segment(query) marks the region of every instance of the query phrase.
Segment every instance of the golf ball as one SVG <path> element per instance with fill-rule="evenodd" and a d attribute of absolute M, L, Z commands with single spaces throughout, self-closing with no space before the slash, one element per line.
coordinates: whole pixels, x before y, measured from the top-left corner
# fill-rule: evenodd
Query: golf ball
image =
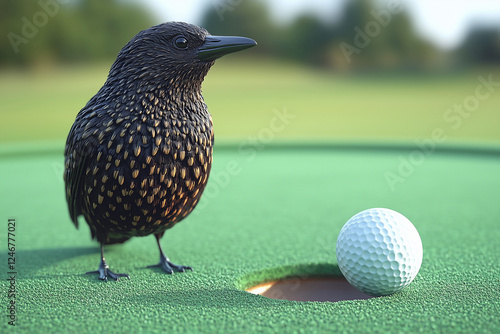
<path fill-rule="evenodd" d="M 354 216 L 343 226 L 337 239 L 336 252 L 339 268 L 349 283 L 362 292 L 374 296 L 380 296 L 389 295 L 399 291 L 411 283 L 419 271 L 422 262 L 423 252 L 421 239 L 414 225 L 403 215 L 393 210 L 381 208 L 372 208 L 358 213 Z"/>

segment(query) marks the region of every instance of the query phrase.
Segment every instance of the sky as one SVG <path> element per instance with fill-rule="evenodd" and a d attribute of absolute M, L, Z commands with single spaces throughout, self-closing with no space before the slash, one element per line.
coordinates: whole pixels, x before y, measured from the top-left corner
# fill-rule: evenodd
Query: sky
<path fill-rule="evenodd" d="M 417 33 L 443 49 L 451 49 L 459 45 L 465 38 L 468 30 L 472 25 L 495 26 L 500 28 L 500 0 L 376 0 L 386 7 L 388 1 L 401 1 L 407 9 Z M 211 6 L 227 4 L 235 10 L 241 2 L 250 0 L 144 0 L 140 2 L 151 8 L 161 21 L 184 21 L 200 25 L 204 11 Z M 281 23 L 289 22 L 298 15 L 304 12 L 314 13 L 323 19 L 332 19 L 338 18 L 344 4 L 347 0 L 265 0 L 269 5 L 273 19 Z"/>

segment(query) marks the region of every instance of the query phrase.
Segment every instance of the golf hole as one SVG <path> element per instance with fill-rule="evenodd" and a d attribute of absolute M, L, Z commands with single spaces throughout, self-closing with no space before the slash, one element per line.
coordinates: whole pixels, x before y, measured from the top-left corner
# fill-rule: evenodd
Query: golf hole
<path fill-rule="evenodd" d="M 274 299 L 297 301 L 302 301 L 335 302 L 347 300 L 361 300 L 368 299 L 373 297 L 359 291 L 350 285 L 345 278 L 337 277 L 319 277 L 317 278 L 291 278 L 273 281 L 257 285 L 247 289 L 245 291 L 255 294 Z"/>

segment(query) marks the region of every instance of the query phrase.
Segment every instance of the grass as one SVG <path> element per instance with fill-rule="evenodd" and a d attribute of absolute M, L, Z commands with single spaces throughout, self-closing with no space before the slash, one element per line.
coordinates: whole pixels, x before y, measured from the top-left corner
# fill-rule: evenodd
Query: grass
<path fill-rule="evenodd" d="M 269 60 L 248 61 L 228 58 L 219 61 L 210 72 L 204 83 L 204 96 L 214 119 L 217 140 L 246 140 L 252 137 L 279 139 L 345 140 L 412 141 L 418 138 L 430 138 L 434 129 L 441 128 L 449 141 L 500 143 L 500 114 L 497 109 L 500 104 L 500 88 L 495 91 L 465 118 L 461 116 L 455 121 L 451 122 L 444 119 L 447 110 L 457 104 L 462 104 L 467 97 L 473 95 L 479 83 L 477 76 L 487 77 L 492 73 L 494 82 L 500 78 L 500 69 L 484 69 L 444 76 L 395 76 L 365 75 L 352 76 L 321 71 Z M 95 66 L 61 68 L 34 73 L 3 70 L 0 76 L 0 111 L 2 119 L 0 126 L 0 144 L 23 141 L 64 140 L 77 113 L 97 91 L 105 80 L 110 64 Z M 293 116 L 286 125 L 275 121 L 275 112 L 285 112 Z"/>
<path fill-rule="evenodd" d="M 212 173 L 201 203 L 187 219 L 166 232 L 161 242 L 173 262 L 194 266 L 195 271 L 170 276 L 154 268 L 145 268 L 159 259 L 154 237 L 135 238 L 123 244 L 106 247 L 105 254 L 111 269 L 132 275 L 130 280 L 99 282 L 95 275 L 84 275 L 86 271 L 95 270 L 100 259 L 97 242 L 91 240 L 88 226 L 82 220 L 79 231 L 75 229 L 68 215 L 60 169 L 53 167 L 64 160 L 61 151 L 41 151 L 36 155 L 0 156 L 0 172 L 4 197 L 0 204 L 0 212 L 4 213 L 5 225 L 0 231 L 0 239 L 7 241 L 7 217 L 15 218 L 17 322 L 15 333 L 164 333 L 169 331 L 183 333 L 499 333 L 500 316 L 499 218 L 500 160 L 497 155 L 437 151 L 393 190 L 387 184 L 383 173 L 397 169 L 400 157 L 411 154 L 411 150 L 336 149 L 332 146 L 283 149 L 270 144 L 252 160 L 233 147 L 216 148 Z M 388 207 L 402 213 L 412 221 L 422 238 L 424 257 L 419 274 L 409 287 L 392 296 L 332 303 L 281 301 L 248 294 L 241 289 L 263 281 L 289 276 L 339 275 L 335 251 L 336 238 L 344 223 L 357 212 L 370 207 Z M 0 253 L 0 261 L 4 266 L 0 289 L 0 303 L 8 313 L 7 250 Z M 0 325 L 0 333 L 10 333 L 12 329 L 5 315 Z M 228 176 L 228 166 L 235 165 L 238 172 Z"/>

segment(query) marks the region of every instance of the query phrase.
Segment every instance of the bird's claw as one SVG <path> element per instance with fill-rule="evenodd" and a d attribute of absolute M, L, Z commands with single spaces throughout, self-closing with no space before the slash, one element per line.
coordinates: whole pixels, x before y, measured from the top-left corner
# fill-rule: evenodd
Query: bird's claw
<path fill-rule="evenodd" d="M 163 269 L 167 274 L 173 274 L 174 270 L 176 272 L 184 272 L 187 270 L 193 271 L 192 267 L 188 266 L 181 265 L 177 265 L 171 262 L 170 262 L 168 258 L 164 256 L 160 256 L 160 261 L 158 264 L 154 265 L 146 266 L 149 268 L 155 267 L 159 267 Z"/>
<path fill-rule="evenodd" d="M 127 274 L 121 273 L 115 273 L 110 270 L 109 271 L 109 266 L 107 264 L 104 259 L 102 259 L 98 269 L 99 270 L 86 272 L 86 274 L 98 274 L 100 280 L 107 281 L 108 277 L 113 279 L 117 281 L 122 277 L 130 278 L 131 277 Z"/>

